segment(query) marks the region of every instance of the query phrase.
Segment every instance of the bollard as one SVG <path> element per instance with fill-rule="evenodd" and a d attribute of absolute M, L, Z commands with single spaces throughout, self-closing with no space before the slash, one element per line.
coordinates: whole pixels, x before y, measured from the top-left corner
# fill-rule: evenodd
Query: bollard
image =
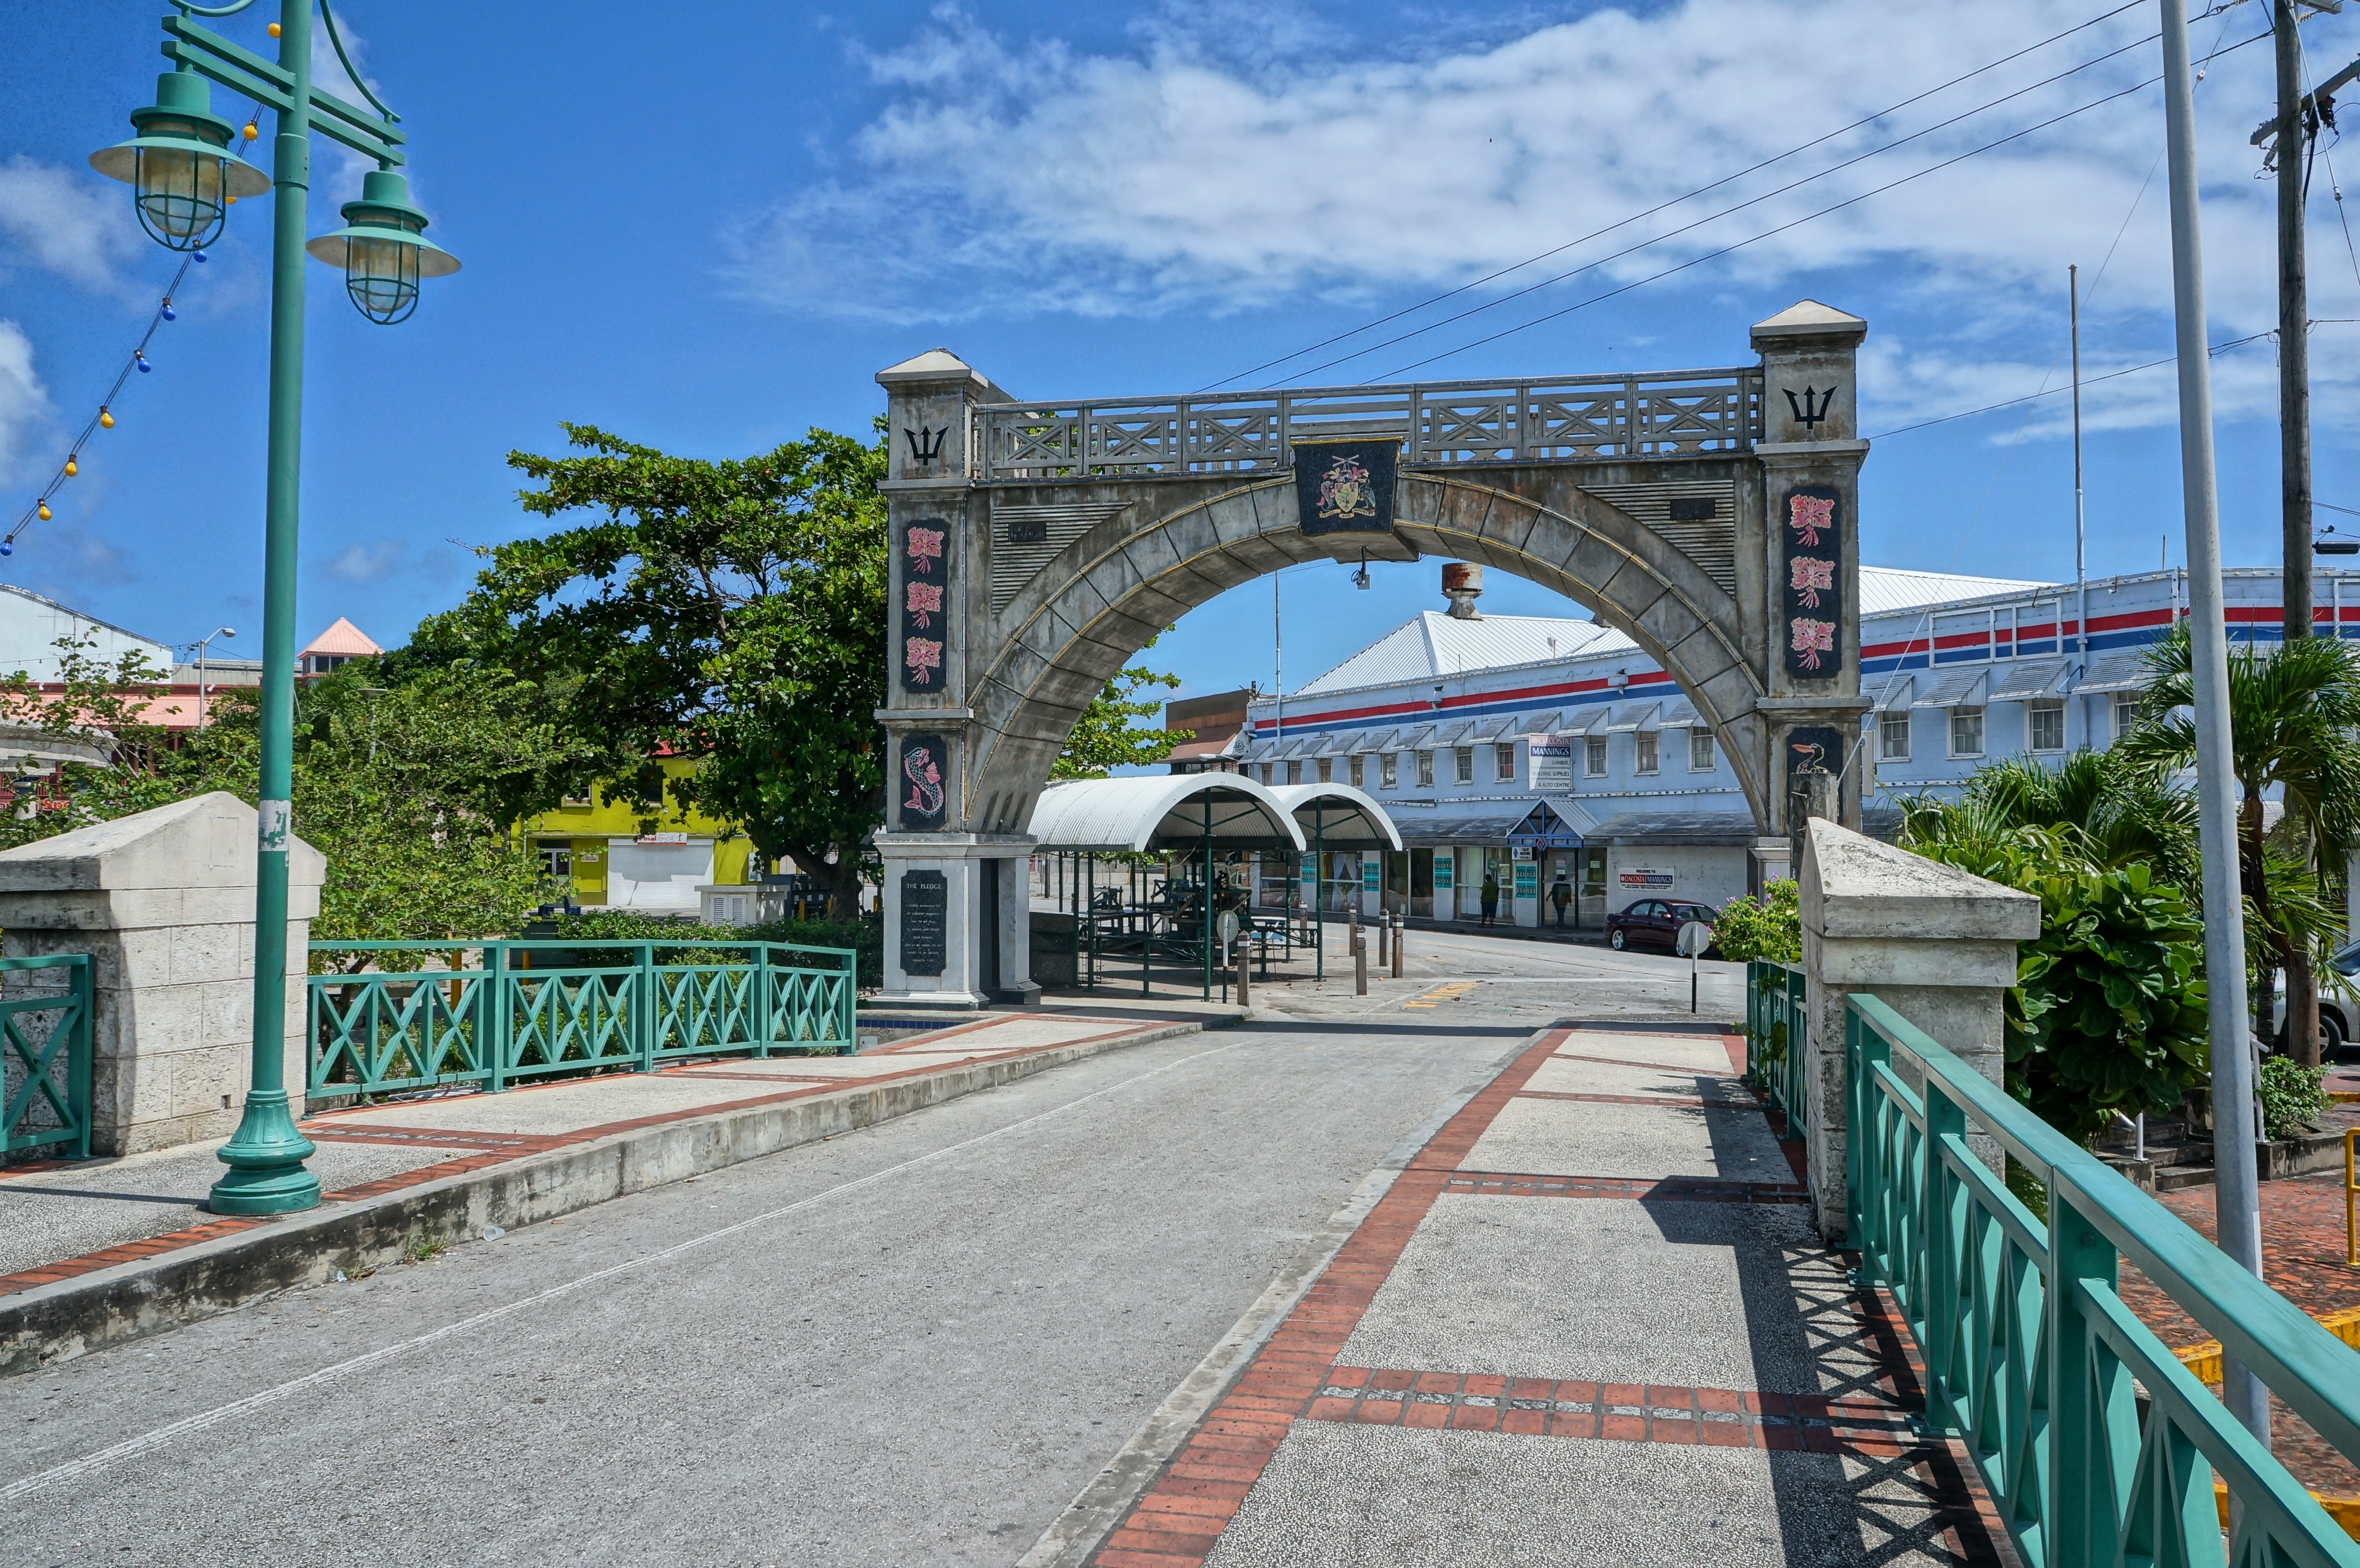
<path fill-rule="evenodd" d="M 1405 918 L 1396 914 L 1393 918 L 1391 959 L 1391 974 L 1393 978 L 1403 978 L 1404 970 L 1404 937 L 1405 931 Z"/>
<path fill-rule="evenodd" d="M 1354 934 L 1353 948 L 1355 996 L 1364 996 L 1368 995 L 1368 951 L 1365 936 L 1356 931 Z"/>
<path fill-rule="evenodd" d="M 1236 992 L 1238 1005 L 1241 1007 L 1251 1007 L 1251 946 L 1241 935 L 1235 947 Z"/>
<path fill-rule="evenodd" d="M 1347 934 L 1348 953 L 1357 948 L 1363 939 L 1360 922 L 1360 910 L 1357 900 L 1348 908 Z"/>
<path fill-rule="evenodd" d="M 1381 911 L 1377 920 L 1377 947 L 1376 959 L 1381 970 L 1388 964 L 1389 942 L 1392 926 L 1392 916 Z"/>

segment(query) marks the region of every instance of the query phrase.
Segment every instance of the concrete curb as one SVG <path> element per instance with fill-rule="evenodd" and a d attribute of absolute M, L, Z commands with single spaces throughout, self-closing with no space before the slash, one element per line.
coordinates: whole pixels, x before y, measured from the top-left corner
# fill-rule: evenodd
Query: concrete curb
<path fill-rule="evenodd" d="M 0 1377 L 16 1376 L 235 1309 L 267 1295 L 395 1262 L 417 1242 L 453 1244 L 480 1238 L 487 1225 L 513 1228 L 560 1216 L 616 1198 L 871 1126 L 1105 1052 L 1236 1024 L 1235 1018 L 1153 1027 L 1014 1058 L 950 1066 L 934 1073 L 640 1128 L 352 1203 L 336 1203 L 249 1230 L 0 1298 Z"/>

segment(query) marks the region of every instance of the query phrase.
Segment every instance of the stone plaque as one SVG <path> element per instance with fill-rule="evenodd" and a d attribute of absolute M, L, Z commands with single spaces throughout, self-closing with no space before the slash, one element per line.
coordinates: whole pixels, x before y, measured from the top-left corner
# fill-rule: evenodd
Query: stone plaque
<path fill-rule="evenodd" d="M 906 975 L 940 977 L 946 965 L 948 886 L 945 873 L 931 870 L 912 870 L 902 873 L 900 887 L 900 966 Z"/>

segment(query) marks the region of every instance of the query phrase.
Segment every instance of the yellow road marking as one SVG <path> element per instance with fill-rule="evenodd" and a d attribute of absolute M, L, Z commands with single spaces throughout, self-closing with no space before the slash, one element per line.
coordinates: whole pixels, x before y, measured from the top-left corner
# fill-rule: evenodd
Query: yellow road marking
<path fill-rule="evenodd" d="M 1449 983 L 1437 987 L 1404 1004 L 1404 1008 L 1431 1008 L 1443 1002 L 1461 999 L 1466 993 L 1483 984 L 1480 980 Z"/>

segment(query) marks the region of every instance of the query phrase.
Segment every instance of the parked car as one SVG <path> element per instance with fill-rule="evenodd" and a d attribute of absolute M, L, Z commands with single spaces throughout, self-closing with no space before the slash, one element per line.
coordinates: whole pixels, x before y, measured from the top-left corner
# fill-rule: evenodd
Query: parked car
<path fill-rule="evenodd" d="M 1654 947 L 1667 952 L 1676 952 L 1679 930 L 1691 920 L 1710 925 L 1715 921 L 1717 910 L 1697 903 L 1656 898 L 1644 898 L 1634 901 L 1618 913 L 1610 913 L 1606 920 L 1609 947 L 1620 952 L 1629 947 Z"/>
<path fill-rule="evenodd" d="M 2332 992 L 2324 983 L 2320 987 L 2319 1004 L 2322 1034 L 2322 1060 L 2333 1061 L 2335 1053 L 2346 1044 L 2360 1040 L 2360 1007 L 2351 996 Z M 2349 984 L 2360 980 L 2360 942 L 2355 942 L 2335 953 L 2330 963 L 2333 970 Z M 2274 1001 L 2271 1037 L 2283 1049 L 2286 1034 L 2286 996 L 2281 985 Z"/>

